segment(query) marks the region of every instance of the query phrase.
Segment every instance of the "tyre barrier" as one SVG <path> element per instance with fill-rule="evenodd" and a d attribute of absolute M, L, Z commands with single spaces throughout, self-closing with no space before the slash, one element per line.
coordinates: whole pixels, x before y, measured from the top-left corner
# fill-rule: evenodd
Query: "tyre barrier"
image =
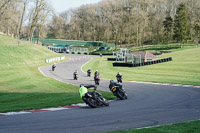
<path fill-rule="evenodd" d="M 116 61 L 116 58 L 107 58 L 107 61 Z M 120 58 L 117 60 L 122 61 L 124 60 L 124 58 Z"/>
<path fill-rule="evenodd" d="M 113 67 L 138 67 L 147 65 L 151 65 L 155 64 L 162 63 L 170 61 L 172 61 L 172 57 L 167 58 L 161 59 L 159 60 L 146 62 L 140 63 L 134 63 L 136 64 L 131 63 L 127 63 L 115 62 L 113 63 Z M 112 61 L 114 61 L 114 59 L 116 60 L 115 58 L 109 58 L 109 59 L 113 59 Z"/>
<path fill-rule="evenodd" d="M 107 61 L 116 61 L 116 58 L 107 58 Z"/>

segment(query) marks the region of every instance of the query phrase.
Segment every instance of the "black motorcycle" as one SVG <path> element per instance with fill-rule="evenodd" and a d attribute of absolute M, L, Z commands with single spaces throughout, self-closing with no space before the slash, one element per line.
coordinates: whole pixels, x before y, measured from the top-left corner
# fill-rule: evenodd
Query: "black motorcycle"
<path fill-rule="evenodd" d="M 78 78 L 78 74 L 76 73 L 74 73 L 74 80 L 77 80 Z"/>
<path fill-rule="evenodd" d="M 116 76 L 117 80 L 118 83 L 122 83 L 122 75 L 118 75 Z"/>
<path fill-rule="evenodd" d="M 117 81 L 118 83 L 122 83 L 122 77 L 117 77 Z"/>
<path fill-rule="evenodd" d="M 100 80 L 100 76 L 99 75 L 95 75 L 94 78 L 95 84 L 98 85 L 99 85 Z"/>
<path fill-rule="evenodd" d="M 123 87 L 121 86 L 123 85 L 118 86 L 120 85 L 115 85 L 117 86 L 113 86 L 110 90 L 113 92 L 114 96 L 115 96 L 121 100 L 127 99 L 128 98 L 126 93 Z"/>
<path fill-rule="evenodd" d="M 87 76 L 90 77 L 91 75 L 91 71 L 88 70 L 87 72 Z"/>
<path fill-rule="evenodd" d="M 56 67 L 54 63 L 52 66 L 52 71 L 54 71 Z"/>
<path fill-rule="evenodd" d="M 90 92 L 86 93 L 84 97 L 83 98 L 84 102 L 87 104 L 92 108 L 96 108 L 98 106 L 109 106 L 109 102 L 104 98 L 103 98 L 102 94 L 96 91 L 96 89 L 92 92 Z"/>

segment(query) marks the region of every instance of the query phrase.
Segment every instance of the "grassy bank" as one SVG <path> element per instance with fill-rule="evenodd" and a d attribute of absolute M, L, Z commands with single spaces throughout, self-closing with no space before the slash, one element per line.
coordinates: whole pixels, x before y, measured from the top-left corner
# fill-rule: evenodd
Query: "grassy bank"
<path fill-rule="evenodd" d="M 98 58 L 94 59 L 83 67 L 84 72 L 85 71 L 90 67 L 93 71 L 98 70 L 100 71 L 101 77 L 109 79 L 116 79 L 115 76 L 117 72 L 121 72 L 123 75 L 123 79 L 127 81 L 140 81 L 153 82 L 166 83 L 183 84 L 196 85 L 200 85 L 200 68 L 199 70 L 200 62 L 200 48 L 193 48 L 189 49 L 181 50 L 159 56 L 159 58 L 173 57 L 173 61 L 164 63 L 146 66 L 129 68 L 119 67 L 114 67 L 112 66 L 112 62 L 106 60 L 99 60 Z"/>
<path fill-rule="evenodd" d="M 78 87 L 60 82 L 50 78 L 44 76 L 39 72 L 38 67 L 48 65 L 44 60 L 49 58 L 62 56 L 53 52 L 44 47 L 23 41 L 20 41 L 19 45 L 17 40 L 4 35 L 0 35 L 0 94 L 0 112 L 17 111 L 22 110 L 33 109 L 37 109 L 47 107 L 54 107 L 83 102 L 82 101 L 78 93 Z M 102 93 L 106 98 L 110 98 L 112 93 Z"/>
<path fill-rule="evenodd" d="M 168 125 L 157 127 L 150 128 L 138 129 L 123 130 L 112 132 L 108 132 L 111 133 L 199 133 L 200 131 L 200 122 L 199 120 L 197 121 L 187 122 L 174 124 L 170 125 Z"/>

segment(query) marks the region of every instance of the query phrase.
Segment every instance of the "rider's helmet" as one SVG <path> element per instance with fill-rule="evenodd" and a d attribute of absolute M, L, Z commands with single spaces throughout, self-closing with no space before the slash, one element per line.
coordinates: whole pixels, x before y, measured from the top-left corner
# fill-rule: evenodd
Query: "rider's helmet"
<path fill-rule="evenodd" d="M 80 84 L 80 87 L 84 87 L 84 85 L 82 84 Z"/>
<path fill-rule="evenodd" d="M 114 80 L 110 80 L 110 83 L 114 83 Z"/>

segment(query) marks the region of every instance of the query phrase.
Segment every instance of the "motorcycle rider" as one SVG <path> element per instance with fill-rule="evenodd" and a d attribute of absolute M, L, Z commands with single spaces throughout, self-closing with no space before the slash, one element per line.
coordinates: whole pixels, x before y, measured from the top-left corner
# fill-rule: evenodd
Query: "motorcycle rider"
<path fill-rule="evenodd" d="M 56 65 L 55 62 L 52 66 L 52 70 L 53 72 L 56 67 Z"/>
<path fill-rule="evenodd" d="M 91 69 L 90 67 L 87 71 L 87 74 L 90 78 L 91 73 Z"/>
<path fill-rule="evenodd" d="M 114 86 L 117 86 L 125 92 L 125 91 L 122 86 L 122 85 L 115 82 L 113 81 L 115 80 L 110 80 L 109 88 L 110 90 L 111 91 Z M 126 96 L 127 98 L 127 94 L 125 94 Z"/>
<path fill-rule="evenodd" d="M 99 85 L 100 78 L 99 74 L 100 75 L 97 69 L 94 74 L 94 78 L 95 84 Z"/>
<path fill-rule="evenodd" d="M 81 84 L 80 87 L 79 91 L 80 95 L 81 98 L 85 101 L 84 99 L 86 98 L 84 98 L 86 93 L 91 94 L 89 95 L 93 95 L 93 92 L 88 92 L 89 87 L 90 88 L 94 88 L 95 91 L 97 87 L 94 85 L 85 85 Z"/>
<path fill-rule="evenodd" d="M 84 102 L 90 106 L 90 107 L 94 108 L 99 105 L 104 106 L 102 105 L 109 106 L 109 104 L 107 100 L 102 97 L 101 93 L 100 93 L 96 91 L 97 87 L 98 86 L 92 85 L 85 85 L 81 84 L 80 87 L 79 91 L 80 95 L 80 96 Z M 88 102 L 88 98 L 91 98 L 95 100 L 95 102 L 94 100 L 95 105 L 91 105 L 91 102 Z M 90 92 L 88 92 L 89 87 L 90 88 L 94 88 L 94 91 Z"/>
<path fill-rule="evenodd" d="M 118 82 L 121 80 L 122 83 L 122 74 L 121 74 L 118 72 L 116 76 Z"/>
<path fill-rule="evenodd" d="M 94 74 L 94 78 L 97 74 L 99 76 L 100 75 L 97 69 Z"/>
<path fill-rule="evenodd" d="M 115 86 L 119 86 L 121 89 L 122 87 L 123 86 L 117 83 L 113 81 L 115 80 L 110 80 L 109 88 L 110 90 Z"/>
<path fill-rule="evenodd" d="M 74 78 L 75 80 L 75 76 L 78 75 L 78 71 L 76 69 L 74 73 L 73 72 Z"/>

